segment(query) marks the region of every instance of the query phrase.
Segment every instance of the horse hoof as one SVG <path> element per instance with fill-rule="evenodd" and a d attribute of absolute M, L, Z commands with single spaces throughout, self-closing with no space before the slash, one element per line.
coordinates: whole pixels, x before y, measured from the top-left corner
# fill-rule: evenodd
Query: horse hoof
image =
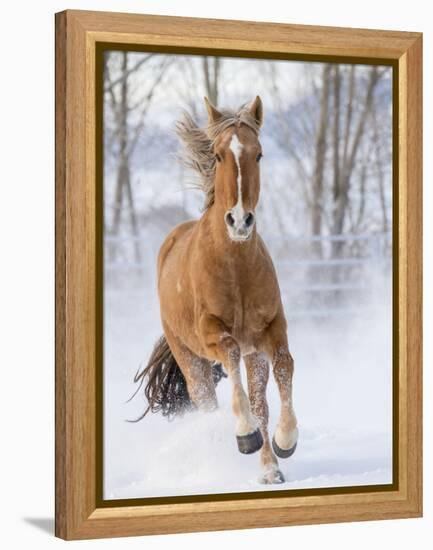
<path fill-rule="evenodd" d="M 296 449 L 297 445 L 297 441 L 290 449 L 283 449 L 279 447 L 274 438 L 273 437 L 272 442 L 272 446 L 275 454 L 280 458 L 287 458 L 291 457 L 294 453 Z"/>
<path fill-rule="evenodd" d="M 285 483 L 285 478 L 282 472 L 277 468 L 268 472 L 267 471 L 259 481 L 263 484 L 280 484 Z"/>
<path fill-rule="evenodd" d="M 244 435 L 240 436 L 236 436 L 239 451 L 243 454 L 251 454 L 259 450 L 263 445 L 263 438 L 259 429 L 257 428 L 254 432 Z"/>

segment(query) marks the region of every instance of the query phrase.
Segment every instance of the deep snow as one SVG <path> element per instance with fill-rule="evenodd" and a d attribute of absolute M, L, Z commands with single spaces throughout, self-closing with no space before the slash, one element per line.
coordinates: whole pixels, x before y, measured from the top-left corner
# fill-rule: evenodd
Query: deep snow
<path fill-rule="evenodd" d="M 265 486 L 258 483 L 260 470 L 258 453 L 250 456 L 241 455 L 237 449 L 234 432 L 235 419 L 230 409 L 230 384 L 226 378 L 221 381 L 217 390 L 220 408 L 214 413 L 189 413 L 170 422 L 160 415 L 150 414 L 137 424 L 125 422 L 138 416 L 146 404 L 141 394 L 129 403 L 125 403 L 135 389 L 132 379 L 139 365 L 147 360 L 154 342 L 161 334 L 157 296 L 153 283 L 149 282 L 146 290 L 120 291 L 107 289 L 105 294 L 104 403 L 104 497 L 109 499 L 192 494 L 383 484 L 392 482 L 392 382 L 390 306 L 384 298 L 390 293 L 372 293 L 372 300 L 377 307 L 373 317 L 334 321 L 289 320 L 289 338 L 291 350 L 295 360 L 294 403 L 300 430 L 298 449 L 293 457 L 279 462 L 287 482 L 281 485 Z M 279 407 L 278 392 L 271 376 L 268 391 L 270 414 L 270 433 L 275 428 Z"/>

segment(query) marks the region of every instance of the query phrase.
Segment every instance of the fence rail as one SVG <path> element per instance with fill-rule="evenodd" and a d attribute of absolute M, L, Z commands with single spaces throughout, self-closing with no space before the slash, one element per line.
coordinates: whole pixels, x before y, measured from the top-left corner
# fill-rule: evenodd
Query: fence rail
<path fill-rule="evenodd" d="M 371 273 L 380 271 L 390 287 L 392 259 L 392 234 L 386 233 L 356 234 L 306 237 L 270 236 L 264 238 L 273 258 L 279 277 L 279 281 L 289 318 L 315 318 L 338 317 L 373 314 L 378 309 L 376 304 L 365 305 L 372 288 Z M 106 253 L 104 265 L 108 295 L 112 291 L 129 293 L 140 292 L 140 280 L 143 285 L 146 272 L 155 272 L 155 260 L 159 247 L 158 243 L 140 236 L 117 236 L 107 235 L 104 239 Z M 340 243 L 339 257 L 332 257 L 334 243 Z M 142 253 L 140 262 L 133 256 L 138 246 Z M 317 257 L 317 243 L 321 243 L 322 257 Z M 138 282 L 135 291 L 130 281 L 135 278 Z M 113 256 L 113 247 L 123 252 Z"/>

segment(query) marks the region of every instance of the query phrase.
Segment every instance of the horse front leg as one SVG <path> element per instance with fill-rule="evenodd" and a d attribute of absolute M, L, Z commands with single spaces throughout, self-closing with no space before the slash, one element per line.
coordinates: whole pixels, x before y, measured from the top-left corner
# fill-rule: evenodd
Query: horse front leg
<path fill-rule="evenodd" d="M 273 372 L 280 396 L 281 404 L 280 414 L 275 433 L 272 442 L 273 449 L 276 455 L 280 458 L 288 458 L 295 452 L 297 444 L 298 436 L 297 420 L 294 412 L 292 396 L 292 381 L 294 369 L 294 361 L 289 351 L 286 332 L 286 322 L 282 312 L 271 324 L 268 331 L 267 346 L 267 354 L 272 358 Z"/>
<path fill-rule="evenodd" d="M 279 469 L 277 459 L 271 448 L 268 431 L 268 426 L 269 410 L 266 395 L 266 390 L 269 377 L 269 364 L 266 357 L 263 353 L 253 353 L 244 357 L 247 372 L 248 386 L 248 391 L 253 414 L 257 418 L 264 442 L 261 452 L 261 462 L 263 474 L 260 481 L 267 484 L 282 483 L 285 481 L 282 473 Z"/>
<path fill-rule="evenodd" d="M 229 332 L 222 321 L 213 315 L 203 315 L 200 320 L 199 329 L 206 357 L 221 362 L 227 371 L 232 387 L 232 408 L 236 418 L 236 437 L 239 451 L 244 454 L 250 454 L 259 450 L 263 444 L 263 439 L 256 419 L 252 413 L 248 397 L 243 388 L 240 369 L 241 354 L 239 345 Z"/>

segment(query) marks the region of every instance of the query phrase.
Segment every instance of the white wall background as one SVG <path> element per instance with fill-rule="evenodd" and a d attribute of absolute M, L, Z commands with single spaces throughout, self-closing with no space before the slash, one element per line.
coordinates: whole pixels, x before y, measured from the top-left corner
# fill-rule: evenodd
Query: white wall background
<path fill-rule="evenodd" d="M 1 398 L 0 509 L 2 546 L 12 549 L 28 545 L 35 549 L 60 547 L 63 543 L 52 536 L 54 501 L 54 181 L 54 12 L 69 8 L 296 23 L 424 31 L 425 72 L 425 234 L 425 282 L 432 281 L 433 217 L 428 209 L 433 204 L 431 159 L 433 114 L 429 98 L 433 98 L 432 59 L 433 37 L 427 2 L 422 0 L 383 2 L 372 0 L 348 3 L 342 0 L 304 0 L 300 2 L 234 2 L 222 0 L 213 3 L 194 0 L 179 2 L 172 0 L 161 1 L 104 0 L 25 2 L 16 0 L 3 6 L 2 17 L 0 79 L 0 265 L 0 334 Z M 432 339 L 428 337 L 433 325 L 432 288 L 426 284 L 425 289 L 425 483 L 425 519 L 297 527 L 214 533 L 207 533 L 74 543 L 83 548 L 139 548 L 156 549 L 175 544 L 177 548 L 217 548 L 223 545 L 259 545 L 301 548 L 363 549 L 385 545 L 396 550 L 411 547 L 422 549 L 430 548 L 428 532 L 433 526 L 432 441 L 433 404 L 429 397 L 432 385 Z"/>

